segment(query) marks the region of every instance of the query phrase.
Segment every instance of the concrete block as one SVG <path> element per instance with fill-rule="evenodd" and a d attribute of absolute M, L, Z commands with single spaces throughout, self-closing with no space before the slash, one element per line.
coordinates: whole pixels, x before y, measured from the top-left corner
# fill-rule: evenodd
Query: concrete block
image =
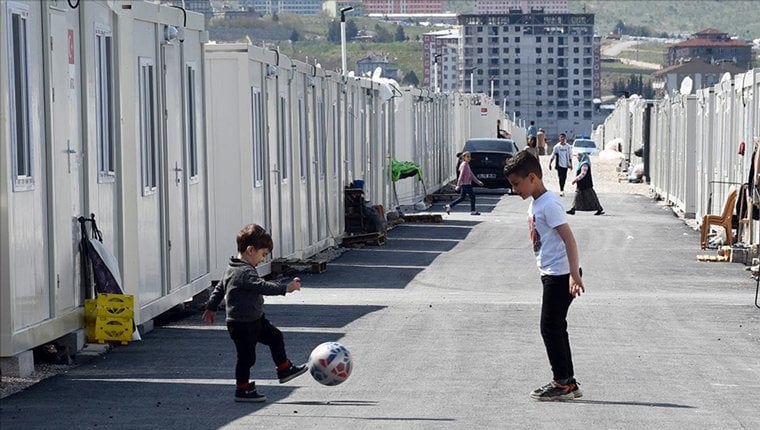
<path fill-rule="evenodd" d="M 154 323 L 153 319 L 151 319 L 137 326 L 140 334 L 143 335 L 150 332 L 154 329 Z"/>
<path fill-rule="evenodd" d="M 83 329 L 79 329 L 62 337 L 56 340 L 55 343 L 62 347 L 66 347 L 71 354 L 75 354 L 76 352 L 81 350 L 84 346 L 86 341 L 86 331 Z"/>
<path fill-rule="evenodd" d="M 28 377 L 35 371 L 33 350 L 28 350 L 11 357 L 4 357 L 0 358 L 0 372 L 3 376 L 22 377 Z"/>

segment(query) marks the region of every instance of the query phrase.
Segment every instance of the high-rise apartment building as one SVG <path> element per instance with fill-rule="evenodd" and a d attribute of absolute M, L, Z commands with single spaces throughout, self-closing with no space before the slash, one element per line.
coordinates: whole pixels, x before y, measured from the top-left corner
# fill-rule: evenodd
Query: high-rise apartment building
<path fill-rule="evenodd" d="M 426 87 L 433 88 L 435 81 L 433 77 L 434 72 L 437 68 L 438 74 L 437 82 L 439 90 L 443 92 L 456 91 L 459 89 L 459 78 L 457 69 L 460 39 L 461 36 L 458 28 L 449 29 L 422 34 L 423 52 L 423 75 L 421 86 Z"/>
<path fill-rule="evenodd" d="M 440 13 L 444 12 L 444 0 L 363 0 L 362 3 L 365 13 L 370 14 L 376 13 L 383 14 L 419 14 Z"/>
<path fill-rule="evenodd" d="M 509 13 L 510 11 L 519 9 L 523 13 L 529 13 L 533 10 L 543 9 L 545 13 L 569 13 L 568 0 L 476 0 L 475 13 L 480 14 L 500 14 Z"/>
<path fill-rule="evenodd" d="M 322 14 L 323 0 L 239 0 L 243 3 L 250 4 L 257 13 L 265 15 L 276 13 L 286 13 L 311 16 Z"/>
<path fill-rule="evenodd" d="M 537 125 L 545 129 L 551 138 L 564 131 L 570 136 L 590 133 L 595 106 L 593 100 L 600 97 L 599 38 L 594 36 L 594 14 L 552 14 L 536 12 L 527 14 L 520 13 L 475 15 L 459 15 L 459 24 L 462 28 L 459 63 L 460 90 L 467 91 L 472 87 L 474 91 L 489 94 L 493 82 L 493 97 L 508 113 L 526 121 L 535 120 Z"/>

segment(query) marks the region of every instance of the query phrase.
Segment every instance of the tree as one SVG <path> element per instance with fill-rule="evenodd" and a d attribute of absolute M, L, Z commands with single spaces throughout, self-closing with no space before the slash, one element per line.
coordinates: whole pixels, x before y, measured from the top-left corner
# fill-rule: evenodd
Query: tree
<path fill-rule="evenodd" d="M 354 21 L 352 20 L 347 20 L 346 23 L 346 38 L 347 40 L 351 40 L 355 38 L 358 34 L 358 29 Z M 340 39 L 340 34 L 339 36 L 339 41 Z"/>
<path fill-rule="evenodd" d="M 407 38 L 404 31 L 402 26 L 398 25 L 396 28 L 395 35 L 395 41 L 399 41 L 402 42 L 406 40 Z"/>
<path fill-rule="evenodd" d="M 419 80 L 414 71 L 409 71 L 409 72 L 405 74 L 404 78 L 402 79 L 402 83 L 410 85 L 417 86 L 419 85 Z"/>
<path fill-rule="evenodd" d="M 290 41 L 295 43 L 296 42 L 299 40 L 300 40 L 300 36 L 298 32 L 294 29 L 291 34 L 289 40 L 290 38 Z"/>
<path fill-rule="evenodd" d="M 332 43 L 341 43 L 340 26 L 340 22 L 337 20 L 333 20 L 329 25 L 327 37 L 327 40 Z"/>
<path fill-rule="evenodd" d="M 375 39 L 376 42 L 382 43 L 393 42 L 393 37 L 387 29 L 379 24 L 375 24 L 374 30 L 376 34 Z"/>

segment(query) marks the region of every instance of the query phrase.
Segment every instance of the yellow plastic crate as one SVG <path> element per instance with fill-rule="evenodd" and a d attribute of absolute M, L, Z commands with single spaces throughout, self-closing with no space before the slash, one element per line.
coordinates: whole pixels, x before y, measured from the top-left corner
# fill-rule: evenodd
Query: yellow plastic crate
<path fill-rule="evenodd" d="M 91 321 L 98 317 L 112 317 L 133 319 L 134 315 L 134 296 L 121 294 L 99 294 L 97 298 L 85 300 L 85 317 L 86 321 Z"/>
<path fill-rule="evenodd" d="M 102 343 L 107 342 L 119 342 L 125 346 L 132 339 L 133 327 L 133 320 L 129 318 L 101 317 L 96 317 L 93 322 L 86 324 L 86 333 L 88 341 Z"/>

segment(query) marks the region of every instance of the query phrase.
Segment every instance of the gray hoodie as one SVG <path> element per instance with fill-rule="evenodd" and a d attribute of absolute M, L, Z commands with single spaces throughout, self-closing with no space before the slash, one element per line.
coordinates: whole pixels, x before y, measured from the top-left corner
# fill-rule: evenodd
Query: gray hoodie
<path fill-rule="evenodd" d="M 242 260 L 232 257 L 228 266 L 219 282 L 215 287 L 206 305 L 207 310 L 216 311 L 222 299 L 226 300 L 226 322 L 252 322 L 261 318 L 263 314 L 264 295 L 286 295 L 286 286 L 267 281 L 260 277 L 255 267 Z"/>

